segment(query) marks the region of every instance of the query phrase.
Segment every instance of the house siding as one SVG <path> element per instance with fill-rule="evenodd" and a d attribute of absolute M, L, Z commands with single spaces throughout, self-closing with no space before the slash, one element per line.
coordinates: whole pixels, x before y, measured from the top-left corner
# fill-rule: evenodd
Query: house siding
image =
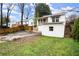
<path fill-rule="evenodd" d="M 55 37 L 64 37 L 64 28 L 65 26 L 61 24 L 52 24 L 50 25 L 51 24 L 47 25 L 38 26 L 38 31 L 42 32 L 42 35 Z M 49 27 L 52 26 L 53 27 L 53 31 L 49 31 Z"/>
<path fill-rule="evenodd" d="M 64 37 L 65 28 L 65 24 L 66 20 L 65 15 L 63 15 L 59 17 L 59 22 L 52 22 L 52 18 L 50 17 L 48 17 L 48 22 L 46 24 L 42 24 L 40 26 L 37 20 L 37 23 L 38 31 L 42 33 L 42 35 L 55 37 Z M 53 27 L 53 31 L 49 31 L 49 27 Z"/>

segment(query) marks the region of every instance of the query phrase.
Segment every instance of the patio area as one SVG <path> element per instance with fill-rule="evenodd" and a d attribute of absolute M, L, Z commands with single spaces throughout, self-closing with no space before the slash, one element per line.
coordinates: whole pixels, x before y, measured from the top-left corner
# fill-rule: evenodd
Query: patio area
<path fill-rule="evenodd" d="M 0 36 L 0 40 L 1 42 L 4 41 L 10 41 L 18 39 L 25 37 L 29 37 L 39 35 L 41 35 L 41 33 L 37 32 L 28 32 L 24 31 L 20 31 L 18 32 L 9 34 L 2 36 Z"/>

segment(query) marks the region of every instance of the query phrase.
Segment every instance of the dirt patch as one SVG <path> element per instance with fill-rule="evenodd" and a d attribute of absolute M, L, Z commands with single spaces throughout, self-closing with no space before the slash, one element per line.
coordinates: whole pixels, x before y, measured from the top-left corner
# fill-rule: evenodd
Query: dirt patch
<path fill-rule="evenodd" d="M 15 43 L 21 44 L 22 43 L 31 42 L 35 40 L 39 37 L 41 36 L 39 35 L 35 36 L 33 36 L 25 37 L 17 39 L 14 40 Z"/>

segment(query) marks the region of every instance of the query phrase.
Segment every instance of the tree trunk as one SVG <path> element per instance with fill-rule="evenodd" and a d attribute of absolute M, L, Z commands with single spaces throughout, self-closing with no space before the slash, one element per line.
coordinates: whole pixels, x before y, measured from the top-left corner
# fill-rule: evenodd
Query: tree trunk
<path fill-rule="evenodd" d="M 22 5 L 21 16 L 21 26 L 23 26 L 23 20 L 24 8 L 24 4 Z"/>
<path fill-rule="evenodd" d="M 9 15 L 9 9 L 7 12 L 6 24 L 6 27 L 8 27 Z"/>
<path fill-rule="evenodd" d="M 6 22 L 6 27 L 8 27 L 8 22 L 7 19 L 8 21 L 8 17 L 7 15 Z"/>
<path fill-rule="evenodd" d="M 21 17 L 21 26 L 23 26 L 23 12 L 22 10 Z"/>
<path fill-rule="evenodd" d="M 1 3 L 1 27 L 3 26 L 2 22 L 3 23 L 2 21 L 3 17 L 2 9 L 3 3 Z"/>

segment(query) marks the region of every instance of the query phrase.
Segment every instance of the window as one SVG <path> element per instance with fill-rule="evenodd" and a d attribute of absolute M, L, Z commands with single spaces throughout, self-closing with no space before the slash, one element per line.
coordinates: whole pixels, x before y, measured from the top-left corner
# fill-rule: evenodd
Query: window
<path fill-rule="evenodd" d="M 59 22 L 59 18 L 56 18 L 56 22 Z"/>
<path fill-rule="evenodd" d="M 53 17 L 52 18 L 52 22 L 59 22 L 59 16 L 55 16 Z"/>
<path fill-rule="evenodd" d="M 53 31 L 53 26 L 50 26 L 49 29 L 49 31 Z"/>
<path fill-rule="evenodd" d="M 59 17 L 61 16 L 57 16 L 56 18 L 56 22 L 59 22 Z"/>
<path fill-rule="evenodd" d="M 43 20 L 43 24 L 47 23 L 47 18 L 44 18 Z"/>
<path fill-rule="evenodd" d="M 42 24 L 42 19 L 40 19 L 41 21 Z"/>
<path fill-rule="evenodd" d="M 43 19 L 44 24 L 46 21 L 46 19 Z"/>
<path fill-rule="evenodd" d="M 52 18 L 52 22 L 55 22 L 55 18 L 53 16 Z"/>

